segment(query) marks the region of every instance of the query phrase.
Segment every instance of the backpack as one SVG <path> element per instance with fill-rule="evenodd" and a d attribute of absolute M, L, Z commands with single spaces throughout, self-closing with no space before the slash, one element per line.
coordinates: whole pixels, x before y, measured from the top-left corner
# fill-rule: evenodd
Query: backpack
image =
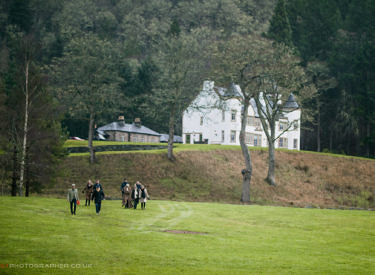
<path fill-rule="evenodd" d="M 146 193 L 144 189 L 140 190 L 142 191 L 141 196 L 142 198 L 146 198 Z"/>

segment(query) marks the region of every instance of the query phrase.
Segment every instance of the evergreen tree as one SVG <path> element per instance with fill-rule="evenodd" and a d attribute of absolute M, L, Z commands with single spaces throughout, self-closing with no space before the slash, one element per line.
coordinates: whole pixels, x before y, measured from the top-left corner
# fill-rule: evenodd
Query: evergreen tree
<path fill-rule="evenodd" d="M 280 43 L 282 42 L 283 43 L 289 46 L 292 46 L 292 32 L 287 13 L 285 1 L 283 0 L 278 0 L 278 2 L 275 9 L 274 14 L 270 22 L 270 25 L 267 36 L 272 39 Z"/>

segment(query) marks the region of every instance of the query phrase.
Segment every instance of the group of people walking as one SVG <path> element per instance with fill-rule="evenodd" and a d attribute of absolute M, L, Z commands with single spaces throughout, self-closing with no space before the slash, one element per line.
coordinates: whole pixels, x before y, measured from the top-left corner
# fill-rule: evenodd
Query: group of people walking
<path fill-rule="evenodd" d="M 146 207 L 147 198 L 148 199 L 150 199 L 148 192 L 145 185 L 142 185 L 138 180 L 134 185 L 132 189 L 127 181 L 127 179 L 124 179 L 120 189 L 122 193 L 122 207 L 128 208 L 132 208 L 137 209 L 137 205 L 141 202 L 141 208 L 143 211 Z"/>
<path fill-rule="evenodd" d="M 101 208 L 101 203 L 102 201 L 105 197 L 102 186 L 99 180 L 97 180 L 95 184 L 92 184 L 91 180 L 88 180 L 88 182 L 84 189 L 81 192 L 86 194 L 86 199 L 85 206 L 90 206 L 90 202 L 91 200 L 95 201 L 96 210 L 96 214 L 99 215 Z M 79 205 L 79 198 L 78 191 L 73 183 L 71 189 L 68 190 L 68 194 L 67 198 L 70 203 L 70 206 L 71 214 L 74 215 L 76 214 L 76 207 L 78 203 Z"/>
<path fill-rule="evenodd" d="M 137 209 L 137 205 L 141 202 L 141 208 L 144 210 L 146 206 L 147 199 L 150 198 L 147 191 L 146 187 L 137 181 L 132 189 L 129 184 L 125 178 L 124 181 L 121 185 L 122 199 L 122 207 L 128 208 L 132 208 Z M 85 193 L 85 206 L 90 206 L 90 201 L 93 200 L 95 201 L 96 210 L 96 214 L 99 215 L 101 208 L 101 202 L 105 197 L 104 192 L 99 180 L 98 179 L 94 185 L 90 179 L 87 183 L 81 193 Z M 72 188 L 68 190 L 67 200 L 71 203 L 70 204 L 71 215 L 76 215 L 76 208 L 79 203 L 79 196 L 75 184 L 72 184 Z"/>

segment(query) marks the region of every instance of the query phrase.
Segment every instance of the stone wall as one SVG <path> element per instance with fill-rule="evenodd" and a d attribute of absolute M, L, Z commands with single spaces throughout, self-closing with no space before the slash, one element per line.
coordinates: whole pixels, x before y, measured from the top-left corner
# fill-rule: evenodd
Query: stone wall
<path fill-rule="evenodd" d="M 142 134 L 134 133 L 130 133 L 118 131 L 106 131 L 106 132 L 109 136 L 107 140 L 112 141 L 128 142 L 128 141 L 132 142 L 136 142 L 155 143 L 160 143 L 160 136 L 155 136 Z M 129 136 L 130 134 L 130 138 L 129 140 Z"/>

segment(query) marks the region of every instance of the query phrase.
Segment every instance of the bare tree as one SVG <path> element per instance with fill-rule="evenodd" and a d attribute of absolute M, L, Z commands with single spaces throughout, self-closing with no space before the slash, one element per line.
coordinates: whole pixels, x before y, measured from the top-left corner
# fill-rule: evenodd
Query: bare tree
<path fill-rule="evenodd" d="M 249 36 L 234 35 L 230 40 L 213 44 L 214 59 L 213 66 L 213 77 L 221 86 L 230 87 L 224 99 L 235 98 L 242 104 L 241 119 L 240 144 L 244 160 L 245 168 L 241 171 L 243 179 L 241 199 L 242 203 L 250 203 L 250 185 L 252 174 L 252 166 L 251 155 L 245 142 L 245 133 L 247 116 L 251 98 L 256 95 L 258 80 L 263 72 L 263 68 L 266 63 L 264 52 L 270 51 L 272 47 L 271 42 L 257 35 Z M 239 90 L 234 83 L 238 84 Z"/>
<path fill-rule="evenodd" d="M 37 47 L 32 36 L 26 36 L 21 39 L 19 53 L 22 57 L 19 59 L 24 61 L 22 66 L 23 70 L 23 75 L 24 83 L 22 86 L 24 97 L 24 105 L 22 141 L 22 145 L 20 155 L 20 169 L 19 186 L 18 190 L 19 196 L 22 196 L 24 182 L 25 166 L 25 162 L 27 151 L 26 149 L 28 141 L 29 121 L 30 107 L 32 104 L 32 98 L 39 88 L 39 83 L 37 78 L 33 78 L 30 72 L 32 66 L 34 66 L 35 51 Z"/>
<path fill-rule="evenodd" d="M 286 116 L 288 113 L 293 112 L 300 108 L 295 99 L 294 93 L 303 99 L 307 97 L 313 97 L 315 93 L 314 87 L 310 85 L 306 77 L 303 69 L 300 65 L 300 60 L 294 54 L 290 48 L 282 44 L 272 44 L 272 48 L 265 55 L 265 63 L 263 67 L 263 71 L 257 80 L 256 91 L 254 97 L 258 114 L 265 134 L 268 142 L 269 158 L 268 157 L 269 167 L 266 181 L 271 185 L 275 185 L 275 142 L 286 132 L 292 129 L 296 129 L 299 127 L 298 123 L 299 117 L 295 117 L 293 120 L 289 121 Z M 276 123 L 285 117 L 284 126 L 278 135 L 276 135 Z"/>
<path fill-rule="evenodd" d="M 150 98 L 151 104 L 157 104 L 164 108 L 168 109 L 169 115 L 169 119 L 168 126 L 169 130 L 168 151 L 168 158 L 174 161 L 173 148 L 173 141 L 175 125 L 177 121 L 182 115 L 184 111 L 194 99 L 200 91 L 200 87 L 205 77 L 206 65 L 207 37 L 208 33 L 206 29 L 197 29 L 187 33 L 176 31 L 171 31 L 168 37 L 163 40 L 160 49 L 155 57 L 155 64 L 157 64 L 160 71 L 159 81 L 155 87 L 153 96 Z"/>
<path fill-rule="evenodd" d="M 228 94 L 229 98 L 236 98 L 242 104 L 240 140 L 241 148 L 244 157 L 245 167 L 242 171 L 243 179 L 243 183 L 241 201 L 245 203 L 250 202 L 250 184 L 252 172 L 251 156 L 245 141 L 247 117 L 252 98 L 255 100 L 257 110 L 265 133 L 269 144 L 269 169 L 267 179 L 270 185 L 275 185 L 275 150 L 274 143 L 284 132 L 289 130 L 292 126 L 296 125 L 294 121 L 289 122 L 285 130 L 277 136 L 275 131 L 276 123 L 280 116 L 288 112 L 293 111 L 293 108 L 284 108 L 283 103 L 292 91 L 304 95 L 315 90 L 307 91 L 305 86 L 307 83 L 305 78 L 303 69 L 299 66 L 299 61 L 286 46 L 274 43 L 267 39 L 255 35 L 251 36 L 234 36 L 230 40 L 215 45 L 215 61 L 214 78 L 219 80 L 222 85 L 227 85 L 231 83 Z M 237 89 L 233 83 L 239 84 L 239 89 Z"/>

